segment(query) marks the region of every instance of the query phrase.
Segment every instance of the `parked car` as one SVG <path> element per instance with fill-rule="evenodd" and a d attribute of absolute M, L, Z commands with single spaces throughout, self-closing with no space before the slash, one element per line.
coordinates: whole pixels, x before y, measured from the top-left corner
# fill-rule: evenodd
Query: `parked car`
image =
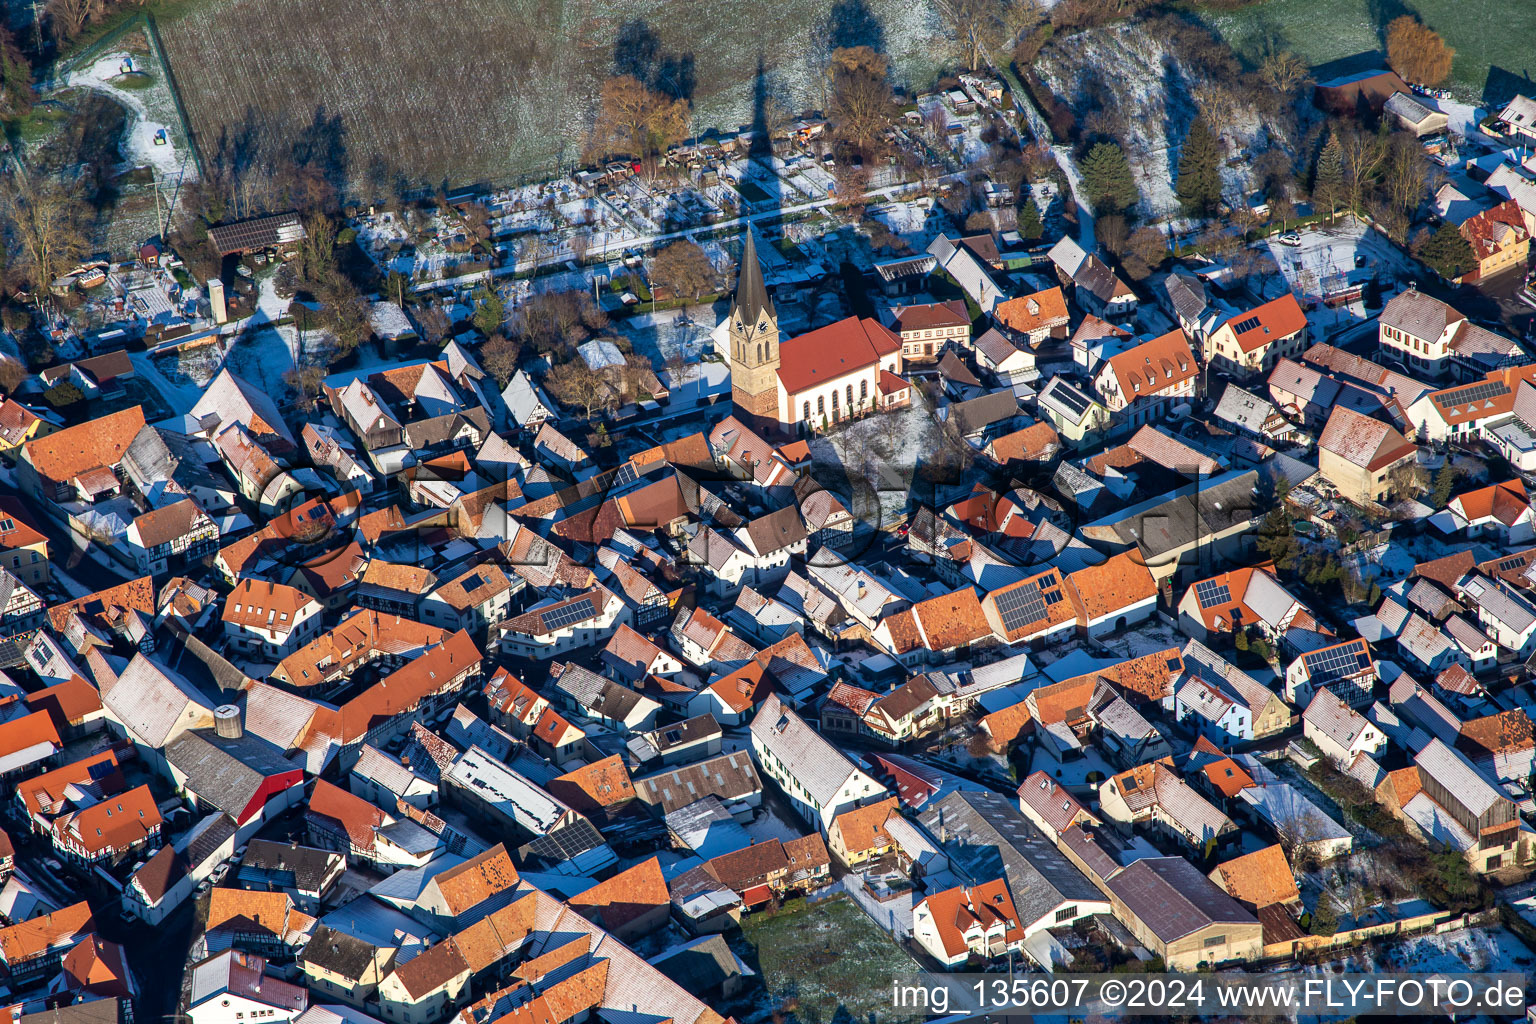
<path fill-rule="evenodd" d="M 1293 247 L 1298 247 L 1302 244 L 1299 234 L 1295 232 L 1285 232 L 1278 236 L 1278 240 L 1281 244 Z"/>

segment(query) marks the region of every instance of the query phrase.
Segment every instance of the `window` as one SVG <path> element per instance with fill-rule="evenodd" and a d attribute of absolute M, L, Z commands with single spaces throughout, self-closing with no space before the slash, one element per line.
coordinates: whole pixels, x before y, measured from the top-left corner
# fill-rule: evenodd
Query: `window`
<path fill-rule="evenodd" d="M 834 410 L 838 409 L 839 405 L 839 393 L 834 389 L 831 393 L 831 405 Z"/>
<path fill-rule="evenodd" d="M 860 384 L 860 399 L 861 403 L 867 400 L 868 392 L 868 384 L 867 380 L 862 380 Z"/>
<path fill-rule="evenodd" d="M 811 415 L 810 404 L 808 400 L 803 403 L 803 408 L 802 419 L 808 421 Z"/>
<path fill-rule="evenodd" d="M 846 388 L 847 405 L 851 408 L 854 406 L 853 387 L 851 382 Z"/>
<path fill-rule="evenodd" d="M 824 414 L 825 408 L 824 400 L 823 396 L 818 396 L 817 401 L 817 411 L 818 415 Z"/>
<path fill-rule="evenodd" d="M 1203 943 L 1203 948 L 1210 948 L 1224 944 L 1226 940 L 1224 933 L 1206 938 Z"/>
<path fill-rule="evenodd" d="M 1056 913 L 1055 918 L 1055 922 L 1059 924 L 1073 920 L 1078 916 L 1078 907 L 1075 905 L 1063 908 Z"/>

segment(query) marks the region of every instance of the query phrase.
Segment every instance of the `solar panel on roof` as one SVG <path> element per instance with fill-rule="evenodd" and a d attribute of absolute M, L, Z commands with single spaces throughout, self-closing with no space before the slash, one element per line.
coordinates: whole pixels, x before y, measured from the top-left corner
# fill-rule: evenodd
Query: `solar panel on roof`
<path fill-rule="evenodd" d="M 1455 400 L 1457 404 L 1470 404 L 1502 396 L 1509 393 L 1509 388 L 1500 381 L 1480 383 L 1455 394 Z"/>
<path fill-rule="evenodd" d="M 626 485 L 635 481 L 639 477 L 633 461 L 627 461 L 616 471 L 611 485 L 617 487 Z"/>
<path fill-rule="evenodd" d="M 1250 316 L 1236 324 L 1234 328 L 1234 333 L 1245 333 L 1260 326 L 1260 318 L 1256 316 Z"/>
<path fill-rule="evenodd" d="M 1307 655 L 1306 662 L 1309 673 L 1314 681 L 1348 677 L 1368 668 L 1370 664 L 1369 656 L 1353 645 L 1346 647 L 1330 648 Z"/>
<path fill-rule="evenodd" d="M 1063 384 L 1057 387 L 1051 392 L 1054 399 L 1077 415 L 1081 415 L 1087 408 L 1088 400 L 1074 389 Z"/>
<path fill-rule="evenodd" d="M 1230 589 L 1226 583 L 1211 580 L 1207 580 L 1196 584 L 1196 595 L 1199 605 L 1203 608 L 1207 608 L 1217 605 L 1231 602 Z"/>
<path fill-rule="evenodd" d="M 1507 572 L 1522 567 L 1525 563 L 1526 559 L 1522 556 L 1518 556 L 1500 561 L 1497 566 L 1497 571 L 1502 572 Z"/>
<path fill-rule="evenodd" d="M 998 594 L 994 600 L 1005 629 L 1010 632 L 1046 618 L 1046 605 L 1038 585 L 1032 582 Z"/>
<path fill-rule="evenodd" d="M 545 629 L 554 629 L 590 618 L 595 614 L 592 598 L 588 597 L 575 601 L 570 604 L 547 611 L 543 616 L 543 621 Z"/>

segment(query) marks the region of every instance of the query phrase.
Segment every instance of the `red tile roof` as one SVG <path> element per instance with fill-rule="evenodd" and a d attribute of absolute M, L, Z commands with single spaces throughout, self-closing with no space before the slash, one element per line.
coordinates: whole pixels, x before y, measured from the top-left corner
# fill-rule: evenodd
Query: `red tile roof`
<path fill-rule="evenodd" d="M 89 905 L 82 901 L 60 910 L 0 929 L 0 960 L 9 965 L 15 965 L 45 954 L 50 949 L 74 945 L 94 929 L 94 919 Z"/>
<path fill-rule="evenodd" d="M 0 757 L 12 755 L 42 743 L 51 743 L 55 748 L 62 747 L 62 742 L 51 715 L 45 710 L 38 710 L 31 713 L 0 724 Z"/>
<path fill-rule="evenodd" d="M 1029 295 L 1008 300 L 998 305 L 994 311 L 995 318 L 1004 326 L 1022 334 L 1026 334 L 1066 324 L 1069 319 L 1065 298 L 1061 287 L 1057 286 Z"/>
<path fill-rule="evenodd" d="M 1306 328 L 1307 324 L 1306 316 L 1295 297 L 1290 291 L 1281 296 L 1247 312 L 1234 315 L 1227 322 L 1239 347 L 1245 352 L 1251 352 L 1275 341 L 1283 340 Z M 1238 326 L 1244 326 L 1245 330 L 1239 331 Z"/>
<path fill-rule="evenodd" d="M 570 898 L 569 905 L 609 930 L 619 929 L 659 907 L 670 905 L 670 895 L 657 858 L 652 857 Z"/>
<path fill-rule="evenodd" d="M 826 383 L 874 365 L 883 357 L 895 354 L 900 350 L 900 337 L 874 319 L 849 317 L 835 323 L 785 341 L 780 346 L 779 378 L 788 393 L 793 396 L 813 386 Z"/>
<path fill-rule="evenodd" d="M 562 775 L 550 781 L 545 788 L 553 795 L 578 811 L 589 812 L 620 805 L 634 799 L 635 793 L 630 774 L 621 756 L 616 754 Z"/>
<path fill-rule="evenodd" d="M 1109 366 L 1115 377 L 1122 395 L 1127 404 L 1175 387 L 1196 376 L 1199 370 L 1187 337 L 1180 328 L 1135 346 L 1108 359 Z"/>
<path fill-rule="evenodd" d="M 316 779 L 306 815 L 332 823 L 346 834 L 354 848 L 365 851 L 373 848 L 375 840 L 375 829 L 386 824 L 388 817 L 383 810 L 323 779 Z"/>
<path fill-rule="evenodd" d="M 23 446 L 24 455 L 43 478 L 58 482 L 67 482 L 87 471 L 104 467 L 115 468 L 121 461 L 129 445 L 145 425 L 142 407 L 134 406 L 30 441 Z"/>

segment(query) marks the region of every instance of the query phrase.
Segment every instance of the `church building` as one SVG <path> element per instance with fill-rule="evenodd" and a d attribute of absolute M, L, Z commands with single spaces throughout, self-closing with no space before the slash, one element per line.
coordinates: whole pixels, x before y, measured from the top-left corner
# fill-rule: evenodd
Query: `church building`
<path fill-rule="evenodd" d="M 733 402 L 738 416 L 759 431 L 789 434 L 812 432 L 865 413 L 894 408 L 911 402 L 911 384 L 902 378 L 902 338 L 873 318 L 851 317 L 781 342 L 777 315 L 764 281 L 750 227 L 727 326 Z"/>

